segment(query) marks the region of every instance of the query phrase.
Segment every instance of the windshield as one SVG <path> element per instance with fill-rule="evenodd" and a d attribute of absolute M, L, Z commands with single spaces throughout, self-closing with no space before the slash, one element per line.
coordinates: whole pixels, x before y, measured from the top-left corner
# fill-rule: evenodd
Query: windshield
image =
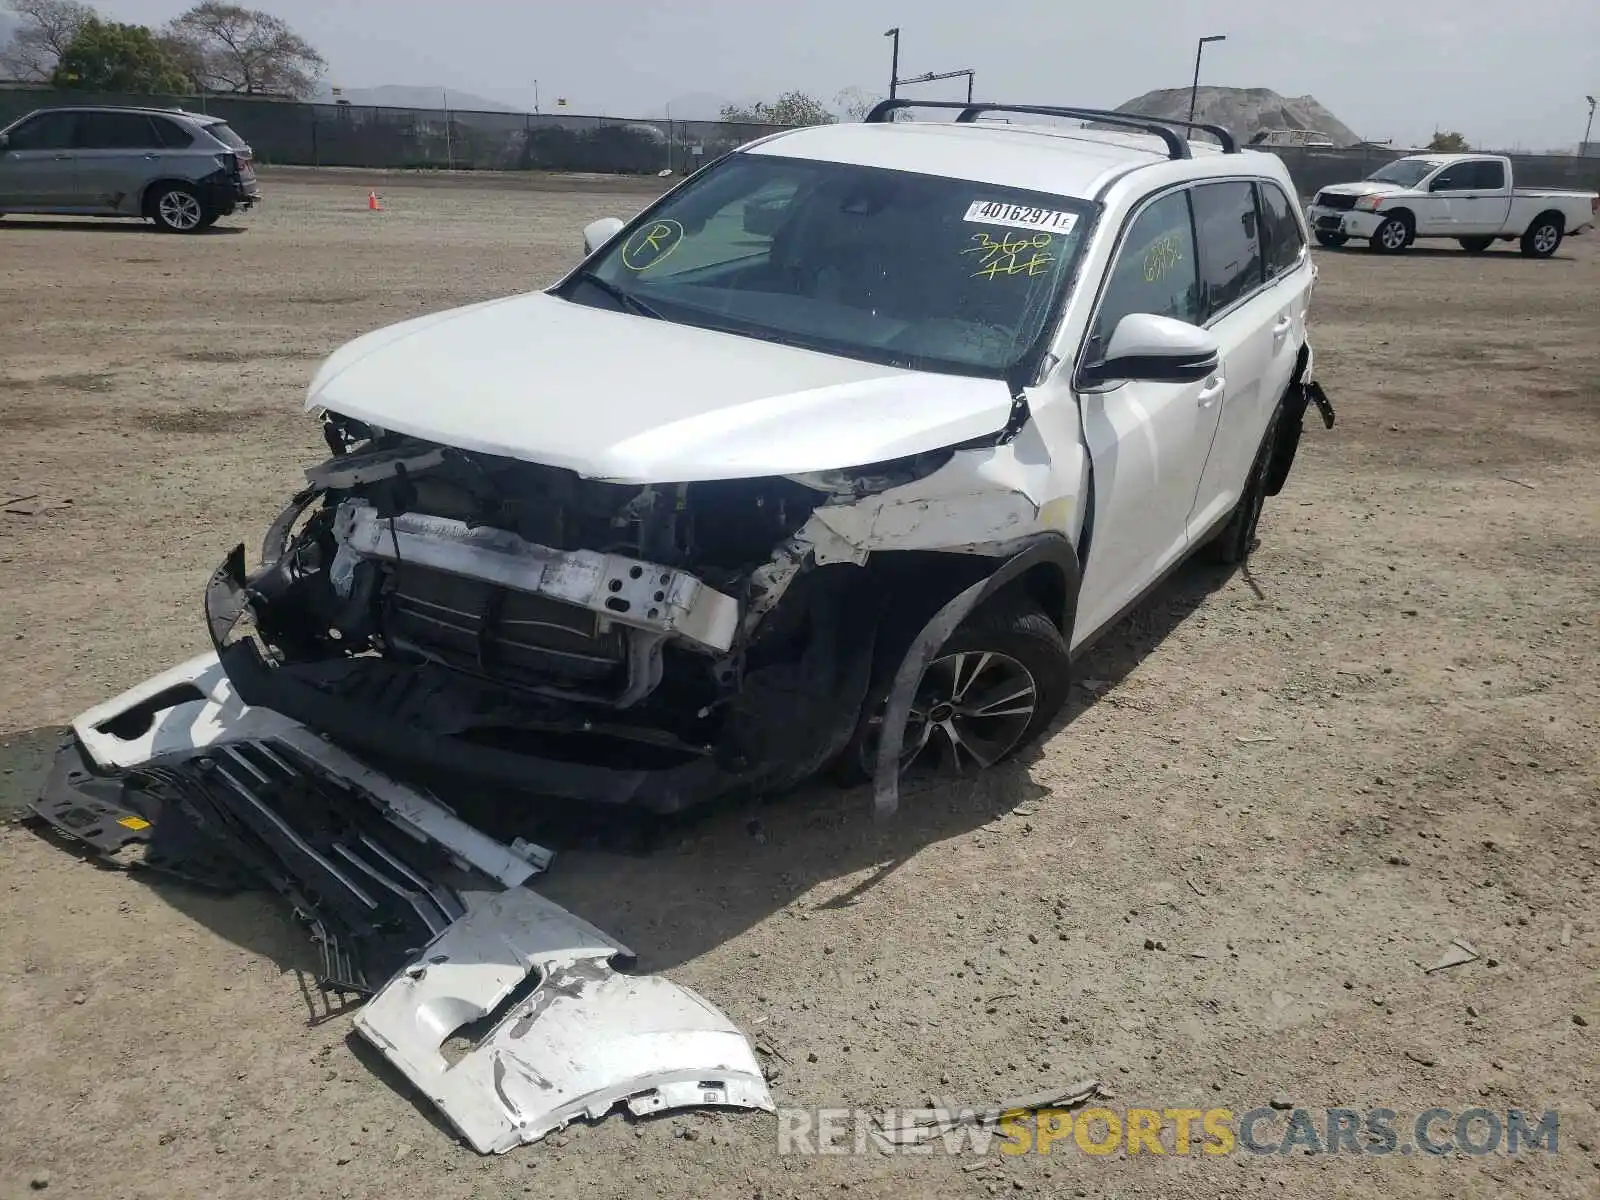
<path fill-rule="evenodd" d="M 897 366 L 999 377 L 1017 365 L 1039 338 L 1078 256 L 1092 206 L 1066 197 L 884 169 L 738 152 L 689 183 L 607 248 L 560 291 L 568 299 Z"/>
<path fill-rule="evenodd" d="M 1439 166 L 1439 162 L 1434 160 L 1400 159 L 1386 165 L 1367 177 L 1371 181 L 1389 183 L 1404 187 L 1414 187 Z"/>

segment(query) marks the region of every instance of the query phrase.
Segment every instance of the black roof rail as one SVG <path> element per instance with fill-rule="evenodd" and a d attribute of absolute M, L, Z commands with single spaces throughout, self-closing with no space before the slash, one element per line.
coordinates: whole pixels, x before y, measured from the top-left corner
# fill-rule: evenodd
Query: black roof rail
<path fill-rule="evenodd" d="M 1211 134 L 1218 139 L 1224 153 L 1233 154 L 1241 152 L 1236 139 L 1232 133 L 1224 127 L 1213 123 L 1198 122 L 1180 119 L 1129 113 L 1117 115 L 1138 116 L 1146 120 L 1192 129 L 1197 129 Z"/>
<path fill-rule="evenodd" d="M 1203 130 L 1217 137 L 1225 153 L 1239 153 L 1237 143 L 1229 131 L 1217 125 L 1138 114 L 1122 113 L 1109 110 L 1041 105 L 1021 105 L 975 102 L 915 100 L 895 98 L 878 102 L 864 119 L 870 123 L 887 123 L 895 110 L 904 108 L 959 109 L 957 123 L 972 123 L 984 112 L 1009 112 L 1061 117 L 1133 128 L 1162 138 L 1170 159 L 1184 159 L 1192 156 L 1187 140 L 1174 131 L 1173 126 Z"/>

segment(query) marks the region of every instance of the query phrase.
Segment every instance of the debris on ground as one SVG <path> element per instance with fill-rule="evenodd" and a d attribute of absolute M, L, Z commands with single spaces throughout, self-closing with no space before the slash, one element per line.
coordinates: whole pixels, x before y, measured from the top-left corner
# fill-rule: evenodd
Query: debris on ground
<path fill-rule="evenodd" d="M 1452 948 L 1445 953 L 1444 957 L 1433 965 L 1424 969 L 1428 974 L 1477 961 L 1481 957 L 1474 947 L 1463 939 L 1454 939 L 1451 944 Z M 1495 965 L 1492 959 L 1489 965 Z"/>
<path fill-rule="evenodd" d="M 1104 1095 L 1103 1084 L 1099 1079 L 1086 1079 L 1066 1087 L 1049 1090 L 979 1109 L 969 1106 L 947 1105 L 880 1115 L 875 1122 L 885 1140 L 894 1145 L 916 1145 L 963 1126 L 994 1129 L 1005 1114 L 1053 1109 L 1076 1108 Z"/>

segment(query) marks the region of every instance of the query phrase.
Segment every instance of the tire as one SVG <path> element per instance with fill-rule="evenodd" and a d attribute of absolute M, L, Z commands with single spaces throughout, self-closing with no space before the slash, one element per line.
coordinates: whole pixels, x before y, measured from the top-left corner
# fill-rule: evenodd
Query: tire
<path fill-rule="evenodd" d="M 1338 248 L 1344 246 L 1349 240 L 1348 235 L 1340 233 L 1317 232 L 1315 236 L 1318 243 L 1327 248 Z"/>
<path fill-rule="evenodd" d="M 944 707 L 954 707 L 943 723 L 913 718 L 907 724 L 907 742 L 916 746 L 902 757 L 902 771 L 938 756 L 943 766 L 958 773 L 997 765 L 1034 740 L 1052 723 L 1069 697 L 1070 657 L 1065 637 L 1047 615 L 1033 602 L 1005 596 L 981 606 L 947 640 L 919 684 L 913 708 L 934 716 Z M 848 787 L 869 781 L 874 773 L 878 743 L 876 731 L 886 704 L 887 679 L 870 692 L 860 725 L 832 771 L 837 782 Z M 987 707 L 1001 710 L 986 717 L 961 712 L 973 706 L 972 695 L 991 695 Z"/>
<path fill-rule="evenodd" d="M 1409 220 L 1400 214 L 1385 218 L 1368 242 L 1374 251 L 1387 254 L 1398 254 L 1407 249 L 1414 238 L 1413 229 Z"/>
<path fill-rule="evenodd" d="M 1472 254 L 1480 254 L 1486 252 L 1493 245 L 1495 238 L 1491 237 L 1476 236 L 1478 237 L 1465 237 L 1457 239 L 1466 252 Z"/>
<path fill-rule="evenodd" d="M 1555 253 L 1564 238 L 1564 220 L 1559 213 L 1545 213 L 1536 218 L 1521 238 L 1521 252 L 1525 257 L 1548 258 Z"/>
<path fill-rule="evenodd" d="M 163 186 L 147 200 L 148 215 L 162 232 L 191 234 L 200 232 L 210 227 L 217 218 L 194 189 L 182 184 Z"/>
<path fill-rule="evenodd" d="M 1255 548 L 1258 523 L 1267 494 L 1272 456 L 1283 411 L 1281 401 L 1271 416 L 1239 501 L 1228 521 L 1206 545 L 1204 554 L 1213 562 L 1229 566 L 1243 564 Z"/>

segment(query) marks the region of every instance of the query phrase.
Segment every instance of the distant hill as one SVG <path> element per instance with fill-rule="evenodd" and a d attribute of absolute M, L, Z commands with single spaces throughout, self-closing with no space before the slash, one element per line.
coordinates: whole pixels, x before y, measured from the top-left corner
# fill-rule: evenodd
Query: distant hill
<path fill-rule="evenodd" d="M 340 98 L 353 105 L 440 110 L 445 104 L 446 92 L 445 88 L 396 85 L 383 85 L 370 88 L 343 88 Z M 524 112 L 522 108 L 492 100 L 470 93 L 451 89 L 448 93 L 449 106 L 453 111 Z M 314 99 L 320 103 L 332 103 L 335 98 L 328 87 L 323 87 Z"/>
<path fill-rule="evenodd" d="M 1198 89 L 1195 121 L 1222 125 L 1245 143 L 1260 130 L 1290 128 L 1312 130 L 1327 134 L 1338 147 L 1360 142 L 1360 136 L 1337 119 L 1312 96 L 1286 98 L 1267 88 L 1239 88 L 1202 86 Z M 1117 111 L 1186 119 L 1189 111 L 1190 88 L 1153 90 L 1119 106 Z"/>

